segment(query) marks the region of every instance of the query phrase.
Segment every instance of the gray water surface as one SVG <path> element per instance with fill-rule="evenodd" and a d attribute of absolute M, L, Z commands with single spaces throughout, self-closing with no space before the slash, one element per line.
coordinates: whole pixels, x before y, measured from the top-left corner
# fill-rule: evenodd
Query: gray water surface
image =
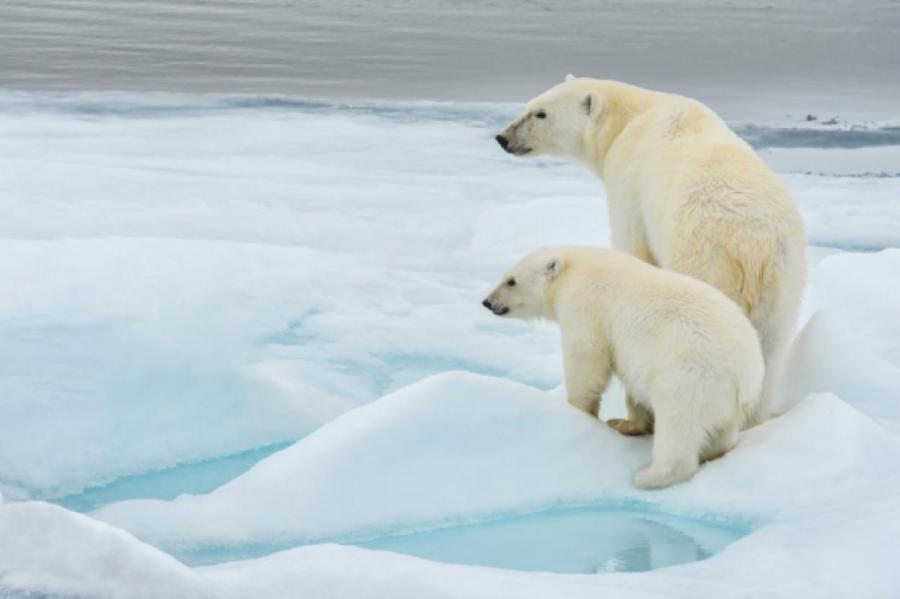
<path fill-rule="evenodd" d="M 788 113 L 834 111 L 845 117 L 896 118 L 900 89 L 900 2 L 871 0 L 741 2 L 724 0 L 579 0 L 560 2 L 549 0 L 385 0 L 380 2 L 261 0 L 28 0 L 0 4 L 0 87 L 24 89 L 152 90 L 202 92 L 276 93 L 313 97 L 523 101 L 561 79 L 567 72 L 622 80 L 699 97 L 731 117 L 783 117 Z"/>

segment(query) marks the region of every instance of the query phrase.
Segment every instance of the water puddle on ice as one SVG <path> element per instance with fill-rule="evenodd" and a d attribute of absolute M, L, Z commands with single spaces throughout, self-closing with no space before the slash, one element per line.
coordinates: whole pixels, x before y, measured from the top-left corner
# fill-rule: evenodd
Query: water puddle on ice
<path fill-rule="evenodd" d="M 381 538 L 357 544 L 362 547 L 393 551 L 449 563 L 498 567 L 518 570 L 566 573 L 625 572 L 643 571 L 705 559 L 747 533 L 746 527 L 668 515 L 641 507 L 563 509 L 472 525 L 414 534 Z"/>
<path fill-rule="evenodd" d="M 564 573 L 638 572 L 705 559 L 749 532 L 749 526 L 739 521 L 688 518 L 665 513 L 643 504 L 554 509 L 526 515 L 499 518 L 480 523 L 407 534 L 387 534 L 362 540 L 332 539 L 325 540 L 369 549 L 390 551 L 453 564 L 486 566 L 519 570 Z M 57 500 L 60 505 L 79 511 L 88 511 L 108 503 L 135 498 L 171 499 L 183 493 L 206 493 L 245 471 L 262 458 L 285 446 L 280 444 L 203 462 L 180 465 L 171 469 L 120 479 L 110 484 Z M 209 547 L 173 553 L 188 565 L 204 565 L 259 557 L 306 543 L 296 543 Z"/>
<path fill-rule="evenodd" d="M 131 499 L 146 498 L 170 500 L 182 494 L 198 494 L 207 493 L 245 472 L 265 457 L 290 445 L 289 441 L 203 461 L 183 464 L 167 469 L 122 478 L 106 485 L 88 489 L 80 493 L 67 496 L 53 501 L 68 509 L 85 512 L 93 510 L 109 503 Z"/>
<path fill-rule="evenodd" d="M 615 506 L 555 509 L 539 513 L 493 520 L 481 523 L 410 534 L 382 536 L 363 541 L 335 541 L 342 544 L 406 554 L 436 561 L 465 565 L 484 566 L 518 570 L 563 573 L 637 572 L 706 559 L 749 532 L 751 528 L 742 522 L 703 520 L 666 514 L 642 505 L 623 507 Z M 260 557 L 295 545 L 286 545 L 265 545 L 229 547 L 209 547 L 175 556 L 193 566 Z"/>

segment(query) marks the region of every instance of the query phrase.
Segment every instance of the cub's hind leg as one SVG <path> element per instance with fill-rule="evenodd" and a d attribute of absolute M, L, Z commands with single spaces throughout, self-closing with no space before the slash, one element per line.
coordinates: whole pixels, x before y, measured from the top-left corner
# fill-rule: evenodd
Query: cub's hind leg
<path fill-rule="evenodd" d="M 643 489 L 663 488 L 687 480 L 699 469 L 701 452 L 707 440 L 707 432 L 703 425 L 703 405 L 696 395 L 678 396 L 676 389 L 674 394 L 654 402 L 655 428 L 653 443 L 651 464 L 634 475 L 633 481 L 636 487 Z M 703 389 L 697 389 L 695 393 L 702 393 Z"/>
<path fill-rule="evenodd" d="M 719 458 L 731 450 L 736 446 L 738 439 L 740 426 L 736 418 L 732 423 L 730 423 L 723 428 L 709 434 L 706 445 L 703 448 L 700 455 L 701 462 L 707 462 Z"/>

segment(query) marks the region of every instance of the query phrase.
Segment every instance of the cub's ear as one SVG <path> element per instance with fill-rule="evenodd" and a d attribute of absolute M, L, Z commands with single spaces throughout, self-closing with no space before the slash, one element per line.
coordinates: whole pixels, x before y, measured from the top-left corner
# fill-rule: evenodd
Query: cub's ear
<path fill-rule="evenodd" d="M 604 102 L 600 94 L 593 92 L 589 92 L 583 99 L 581 105 L 587 115 L 593 118 L 599 117 L 604 108 Z"/>
<path fill-rule="evenodd" d="M 548 259 L 545 267 L 545 271 L 548 277 L 551 281 L 558 277 L 564 269 L 565 264 L 563 258 L 558 256 L 555 256 Z"/>
<path fill-rule="evenodd" d="M 571 73 L 566 75 L 564 81 L 567 82 L 568 82 L 573 80 L 577 78 L 572 74 Z"/>

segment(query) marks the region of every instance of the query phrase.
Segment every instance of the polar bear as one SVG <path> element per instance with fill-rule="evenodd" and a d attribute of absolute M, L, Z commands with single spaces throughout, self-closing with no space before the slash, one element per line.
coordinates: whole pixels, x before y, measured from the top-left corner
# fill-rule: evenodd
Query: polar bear
<path fill-rule="evenodd" d="M 767 364 L 761 419 L 779 409 L 774 395 L 779 367 L 795 326 L 806 277 L 804 226 L 787 187 L 725 123 L 703 104 L 685 97 L 648 90 L 623 83 L 568 76 L 566 81 L 529 102 L 525 111 L 495 138 L 506 151 L 518 156 L 553 155 L 575 158 L 593 171 L 605 182 L 613 247 L 656 265 L 701 279 L 722 291 L 742 308 L 758 332 Z M 632 398 L 628 398 L 629 420 L 617 424 L 623 432 L 637 432 L 646 418 Z"/>
<path fill-rule="evenodd" d="M 757 333 L 742 311 L 719 290 L 694 278 L 658 268 L 625 253 L 609 250 L 574 247 L 543 248 L 526 256 L 508 272 L 482 303 L 496 315 L 524 319 L 548 319 L 559 323 L 562 337 L 564 368 L 568 402 L 591 415 L 598 415 L 601 397 L 613 373 L 618 376 L 646 419 L 639 424 L 645 429 L 655 428 L 651 465 L 635 474 L 633 483 L 640 488 L 659 488 L 691 478 L 701 461 L 719 457 L 735 446 L 741 425 L 757 411 L 765 367 Z"/>

